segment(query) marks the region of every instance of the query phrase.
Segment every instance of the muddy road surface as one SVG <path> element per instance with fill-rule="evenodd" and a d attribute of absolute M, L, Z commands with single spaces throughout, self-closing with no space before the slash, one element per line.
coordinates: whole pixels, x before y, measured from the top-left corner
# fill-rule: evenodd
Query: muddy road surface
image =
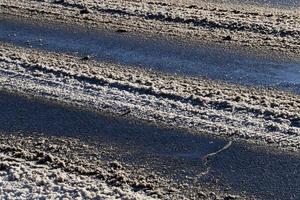
<path fill-rule="evenodd" d="M 114 0 L 106 1 L 74 1 L 70 0 L 56 1 L 33 0 L 29 2 L 24 0 L 13 2 L 9 0 L 0 1 L 1 13 L 17 15 L 34 19 L 42 19 L 50 21 L 60 21 L 66 23 L 77 24 L 92 27 L 103 27 L 120 33 L 129 32 L 133 32 L 147 36 L 154 35 L 173 37 L 190 41 L 192 40 L 204 43 L 210 43 L 223 44 L 250 49 L 255 49 L 260 52 L 270 50 L 275 50 L 290 55 L 299 56 L 299 39 L 300 35 L 299 24 L 300 18 L 298 5 L 290 8 L 278 8 L 239 4 L 220 4 L 201 1 L 189 1 L 185 3 L 171 0 L 139 2 L 133 1 Z"/>
<path fill-rule="evenodd" d="M 63 197 L 67 199 L 293 199 L 300 199 L 299 155 L 300 143 L 300 19 L 297 1 L 233 1 L 188 1 L 181 3 L 172 0 L 143 2 L 116 0 L 103 1 L 81 0 L 46 1 L 42 0 L 19 1 L 0 0 L 0 198 L 33 199 Z"/>
<path fill-rule="evenodd" d="M 10 178 L 17 179 L 8 184 L 4 181 L 2 192 L 8 191 L 10 183 L 14 185 L 16 191 L 7 194 L 13 195 L 19 192 L 28 197 L 42 197 L 50 194 L 57 195 L 61 194 L 71 197 L 83 197 L 126 198 L 148 199 L 152 198 L 165 199 L 224 199 L 228 198 L 241 199 L 247 198 L 254 199 L 296 199 L 299 195 L 299 156 L 289 152 L 282 152 L 275 148 L 269 148 L 259 145 L 251 145 L 237 140 L 233 141 L 220 138 L 190 133 L 186 131 L 160 127 L 126 119 L 122 117 L 104 116 L 88 111 L 28 98 L 20 97 L 5 93 L 0 94 L 0 107 L 2 114 L 0 118 L 1 126 L 1 141 L 0 145 L 2 162 L 7 171 L 0 175 L 1 179 Z M 26 169 L 37 173 L 30 176 L 26 174 Z M 20 177 L 29 177 L 29 186 Z M 32 187 L 32 194 L 26 191 L 26 187 Z M 35 188 L 39 185 L 41 193 Z M 30 180 L 37 177 L 37 182 Z M 76 181 L 75 176 L 80 177 Z M 38 182 L 42 178 L 44 182 Z M 84 187 L 79 186 L 86 183 Z"/>
<path fill-rule="evenodd" d="M 105 61 L 111 63 L 118 63 L 125 67 L 132 66 L 150 70 L 162 71 L 167 73 L 185 75 L 196 77 L 205 77 L 210 79 L 219 80 L 246 85 L 270 86 L 291 91 L 298 93 L 300 92 L 300 73 L 299 68 L 300 62 L 300 58 L 294 57 L 285 57 L 281 54 L 257 54 L 230 49 L 211 44 L 207 45 L 191 42 L 190 43 L 168 39 L 148 38 L 127 33 L 120 34 L 101 29 L 87 29 L 83 30 L 75 26 L 67 26 L 64 24 L 44 24 L 10 16 L 0 18 L 0 40 L 12 44 L 29 48 L 36 48 L 48 51 L 65 53 L 80 57 L 89 56 L 94 60 Z"/>

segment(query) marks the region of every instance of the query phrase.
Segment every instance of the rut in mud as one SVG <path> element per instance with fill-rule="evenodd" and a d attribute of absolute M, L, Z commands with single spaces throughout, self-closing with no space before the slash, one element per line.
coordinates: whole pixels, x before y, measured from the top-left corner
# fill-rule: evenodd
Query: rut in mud
<path fill-rule="evenodd" d="M 299 55 L 300 27 L 300 19 L 299 10 L 291 8 L 267 8 L 251 5 L 233 5 L 208 3 L 204 2 L 191 2 L 183 4 L 176 1 L 167 1 L 163 2 L 153 1 L 144 2 L 112 0 L 108 1 L 82 1 L 78 0 L 50 1 L 29 1 L 22 0 L 12 3 L 8 0 L 0 1 L 1 13 L 10 14 L 14 14 L 53 21 L 61 21 L 97 27 L 106 27 L 114 30 L 118 32 L 133 32 L 147 34 L 155 34 L 179 37 L 183 39 L 196 40 L 203 43 L 210 42 L 242 46 L 242 47 L 263 48 L 266 50 L 275 50 L 295 56 Z"/>
<path fill-rule="evenodd" d="M 263 55 L 251 54 L 248 52 L 221 48 L 213 44 L 205 45 L 193 42 L 188 43 L 182 41 L 159 38 L 146 38 L 142 36 L 131 35 L 131 33 L 121 34 L 101 29 L 92 29 L 82 30 L 78 27 L 62 24 L 46 24 L 41 21 L 36 20 L 22 19 L 18 17 L 7 16 L 5 17 L 0 17 L 0 40 L 13 45 L 38 49 L 45 51 L 60 53 L 89 58 L 101 62 L 117 63 L 126 67 L 127 65 L 169 73 L 198 77 L 200 76 L 215 80 L 225 81 L 236 84 L 248 85 L 252 86 L 257 85 L 291 91 L 300 94 L 300 83 L 299 60 L 291 57 L 278 58 L 284 55 L 273 54 Z"/>
<path fill-rule="evenodd" d="M 114 0 L 101 1 L 93 0 L 0 0 L 0 28 L 5 30 L 0 31 L 0 130 L 0 197 L 12 198 L 22 194 L 22 198 L 57 197 L 75 198 L 190 199 L 265 199 L 276 198 L 297 199 L 299 195 L 300 106 L 299 90 L 300 16 L 298 7 L 281 1 L 278 6 L 267 7 L 253 4 L 231 4 L 227 2 L 189 0 L 183 3 L 173 0 L 158 1 Z M 88 39 L 90 35 L 80 32 L 69 36 L 62 31 L 57 37 L 56 33 L 66 29 L 61 28 L 71 27 L 89 30 L 95 38 L 101 35 L 102 39 Z M 236 59 L 229 62 L 223 60 L 227 51 L 223 54 L 224 49 L 231 49 L 229 54 Z M 212 47 L 209 54 L 206 48 L 193 53 L 193 44 L 199 49 L 205 46 Z M 234 57 L 231 51 L 244 53 L 242 57 Z M 259 54 L 263 61 L 251 60 Z M 45 43 L 39 33 L 45 33 Z M 164 41 L 172 41 L 175 45 L 169 45 Z M 37 20 L 37 24 L 25 22 Z M 206 71 L 210 80 L 204 78 Z M 164 45 L 168 47 L 157 52 Z M 104 42 L 100 49 L 97 44 Z M 179 76 L 176 70 L 182 70 Z M 219 53 L 215 54 L 215 46 Z M 106 42 L 117 35 L 112 41 Z M 265 88 L 271 86 L 278 88 Z M 241 67 L 245 63 L 249 65 Z"/>
<path fill-rule="evenodd" d="M 0 53 L 1 79 L 1 87 L 6 90 L 33 95 L 44 98 L 52 99 L 85 107 L 95 110 L 108 112 L 120 115 L 125 113 L 129 116 L 134 118 L 176 127 L 187 128 L 194 132 L 243 138 L 258 142 L 264 142 L 291 149 L 300 149 L 300 101 L 298 95 L 269 89 L 250 88 L 234 85 L 219 83 L 202 79 L 189 78 L 167 75 L 130 68 L 125 68 L 114 64 L 85 61 L 78 58 L 61 54 L 38 52 L 34 50 L 13 47 L 9 45 L 2 44 Z"/>
<path fill-rule="evenodd" d="M 5 165 L 0 172 L 0 176 L 3 180 L 3 188 L 11 194 L 23 193 L 29 195 L 24 182 L 28 182 L 33 191 L 42 191 L 44 194 L 33 194 L 47 197 L 49 192 L 58 197 L 68 193 L 71 197 L 88 194 L 93 197 L 106 194 L 116 198 L 118 195 L 131 196 L 135 199 L 146 199 L 150 197 L 162 199 L 224 199 L 228 198 L 241 199 L 271 199 L 275 197 L 285 199 L 289 199 L 299 196 L 299 155 L 291 152 L 282 152 L 275 147 L 248 144 L 240 141 L 229 141 L 228 139 L 189 133 L 183 130 L 162 127 L 130 120 L 125 117 L 115 117 L 98 114 L 92 111 L 83 110 L 75 107 L 44 102 L 34 98 L 27 98 L 0 92 L 0 109 L 2 114 L 0 118 L 0 142 L 1 160 Z M 43 177 L 45 181 L 33 181 L 32 177 Z M 15 176 L 25 176 L 21 179 L 8 179 Z M 32 175 L 26 173 L 23 169 L 37 173 Z M 16 190 L 8 190 L 13 185 Z M 277 189 L 285 187 L 284 192 Z M 88 184 L 79 187 L 83 182 Z M 95 189 L 98 183 L 99 187 Z"/>

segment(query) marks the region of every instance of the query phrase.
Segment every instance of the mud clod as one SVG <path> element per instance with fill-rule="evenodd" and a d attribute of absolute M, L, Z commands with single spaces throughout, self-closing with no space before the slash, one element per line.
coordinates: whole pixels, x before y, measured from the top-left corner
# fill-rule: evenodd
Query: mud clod
<path fill-rule="evenodd" d="M 88 55 L 81 58 L 82 61 L 87 61 L 91 59 L 91 56 Z"/>
<path fill-rule="evenodd" d="M 53 3 L 60 4 L 64 3 L 66 1 L 64 0 L 54 0 Z"/>
<path fill-rule="evenodd" d="M 224 197 L 224 200 L 233 200 L 238 199 L 238 197 L 233 195 L 226 195 L 228 196 Z"/>
<path fill-rule="evenodd" d="M 10 167 L 9 166 L 7 163 L 0 163 L 0 171 L 5 171 L 9 170 Z"/>
<path fill-rule="evenodd" d="M 232 37 L 230 36 L 227 36 L 223 37 L 223 40 L 226 41 L 231 41 L 232 39 Z"/>
<path fill-rule="evenodd" d="M 117 170 L 122 168 L 122 166 L 119 162 L 115 161 L 113 163 L 112 161 L 109 165 L 112 169 Z"/>
<path fill-rule="evenodd" d="M 84 9 L 83 7 L 80 11 L 80 14 L 87 14 L 91 13 L 91 10 L 85 7 Z"/>
<path fill-rule="evenodd" d="M 128 31 L 124 29 L 118 29 L 117 28 L 116 33 L 127 33 Z"/>
<path fill-rule="evenodd" d="M 52 155 L 48 154 L 47 154 L 36 162 L 38 163 L 36 164 L 44 164 L 53 163 L 54 161 L 54 157 Z"/>

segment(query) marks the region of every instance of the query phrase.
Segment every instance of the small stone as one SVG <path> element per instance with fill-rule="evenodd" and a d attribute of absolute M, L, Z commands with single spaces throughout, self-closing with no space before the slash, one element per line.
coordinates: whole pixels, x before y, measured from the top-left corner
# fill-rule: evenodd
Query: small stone
<path fill-rule="evenodd" d="M 218 106 L 219 109 L 225 109 L 223 110 L 233 109 L 234 106 L 229 102 L 227 101 L 223 101 L 219 103 Z"/>

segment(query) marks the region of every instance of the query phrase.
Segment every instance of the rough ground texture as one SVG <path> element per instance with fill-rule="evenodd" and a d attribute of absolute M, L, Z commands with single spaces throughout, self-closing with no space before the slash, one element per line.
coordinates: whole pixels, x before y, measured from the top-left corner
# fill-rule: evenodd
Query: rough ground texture
<path fill-rule="evenodd" d="M 292 55 L 299 56 L 300 52 L 300 14 L 297 5 L 293 8 L 267 8 L 255 6 L 220 4 L 209 3 L 201 1 L 189 1 L 182 3 L 173 0 L 163 1 L 136 1 L 132 0 L 128 1 L 120 0 L 99 1 L 93 0 L 65 0 L 61 1 L 53 0 L 20 0 L 16 1 L 6 0 L 0 0 L 0 13 L 25 16 L 53 21 L 53 20 L 97 27 L 105 27 L 116 30 L 118 32 L 132 32 L 150 34 L 158 34 L 166 36 L 174 36 L 190 40 L 190 39 L 202 42 L 213 42 L 223 44 L 237 45 L 242 47 L 261 48 L 268 50 L 275 50 Z"/>
<path fill-rule="evenodd" d="M 110 152 L 105 149 L 99 149 L 91 144 L 76 138 L 60 137 L 48 137 L 43 135 L 5 134 L 0 133 L 0 178 L 1 182 L 0 195 L 2 199 L 45 199 L 53 198 L 76 199 L 221 199 L 245 199 L 237 195 L 225 194 L 216 194 L 203 189 L 197 192 L 193 189 L 193 196 L 186 196 L 185 192 L 193 186 L 175 184 L 159 175 L 144 168 L 137 168 L 115 161 L 108 161 L 104 155 Z"/>
<path fill-rule="evenodd" d="M 248 139 L 249 141 L 273 144 L 288 149 L 300 149 L 300 103 L 299 96 L 269 89 L 249 88 L 199 79 L 192 79 L 121 67 L 113 64 L 81 60 L 77 58 L 61 54 L 46 53 L 28 49 L 18 48 L 2 43 L 0 53 L 0 83 L 1 89 L 28 94 L 43 98 L 50 99 L 85 107 L 102 112 L 107 112 L 119 115 L 126 115 L 134 118 L 164 125 L 185 128 L 197 133 L 203 133 Z"/>
<path fill-rule="evenodd" d="M 1 198 L 24 198 L 28 199 L 49 198 L 86 199 L 120 199 L 152 199 L 149 194 L 151 190 L 151 184 L 144 183 L 144 186 L 141 181 L 130 179 L 124 170 L 122 165 L 117 162 L 107 163 L 103 163 L 97 156 L 95 149 L 84 144 L 75 139 L 59 138 L 47 138 L 40 136 L 33 137 L 7 136 L 1 136 L 1 151 L 0 158 L 1 162 L 0 167 L 1 173 L 0 177 L 1 181 Z M 93 156 L 96 162 L 92 163 L 81 156 L 80 153 L 86 153 L 83 155 L 88 155 Z M 78 144 L 76 151 L 70 148 L 71 144 Z M 152 191 L 152 196 L 158 197 L 158 194 Z M 36 144 L 34 148 L 27 144 Z M 143 190 L 149 190 L 147 195 Z"/>
<path fill-rule="evenodd" d="M 0 92 L 15 93 L 48 101 L 53 101 L 99 112 L 152 123 L 177 129 L 183 129 L 188 134 L 218 136 L 251 142 L 272 145 L 281 149 L 299 151 L 300 147 L 300 95 L 263 88 L 246 87 L 202 79 L 164 74 L 101 61 L 95 62 L 88 56 L 81 58 L 59 53 L 52 53 L 12 45 L 0 42 Z M 113 30 L 119 33 L 130 32 L 143 35 L 171 37 L 198 43 L 217 44 L 262 52 L 273 51 L 293 57 L 300 57 L 300 14 L 297 8 L 269 8 L 246 5 L 217 4 L 200 1 L 188 1 L 181 4 L 174 0 L 158 1 L 110 0 L 106 1 L 78 0 L 0 0 L 0 15 L 14 15 L 47 21 L 53 23 L 63 22 L 68 24 Z M 197 188 L 193 183 L 179 185 L 160 175 L 150 173 L 146 168 L 138 168 L 110 161 L 119 154 L 110 154 L 113 149 L 100 149 L 76 137 L 76 132 L 71 138 L 44 136 L 39 133 L 19 134 L 1 129 L 0 140 L 0 197 L 4 199 L 19 198 L 27 199 L 61 197 L 72 199 L 149 199 L 153 198 L 166 199 L 236 199 L 241 197 L 230 195 L 223 195 L 224 191 L 217 194 Z M 209 159 L 225 152 L 233 146 L 231 141 L 222 147 L 205 155 L 201 161 L 196 154 L 197 162 L 204 164 L 206 171 L 200 173 L 200 178 L 210 173 Z M 277 192 L 283 189 L 280 184 L 288 185 L 291 191 L 295 191 L 295 186 L 300 184 L 296 181 L 281 181 L 277 191 L 277 181 L 271 185 Z M 260 186 L 269 186 L 274 177 L 261 180 Z M 292 170 L 288 170 L 293 177 L 297 170 L 298 162 L 293 162 Z M 273 165 L 262 161 L 256 160 L 264 170 L 262 174 L 266 177 L 265 165 Z M 108 152 L 110 159 L 102 159 L 101 152 Z M 285 173 L 281 171 L 273 173 L 273 168 L 267 167 L 271 175 Z M 149 158 L 143 154 L 145 159 L 155 163 L 159 158 Z M 260 170 L 254 167 L 254 171 L 250 170 L 251 178 L 258 179 L 252 173 Z M 19 123 L 26 127 L 26 120 L 19 119 Z M 297 192 L 292 192 L 292 198 L 297 199 Z M 290 165 L 292 161 L 279 160 Z M 243 168 L 238 160 L 238 169 Z M 128 152 L 117 152 L 122 156 Z M 235 177 L 244 173 L 239 171 Z M 187 171 L 192 171 L 189 164 Z M 277 167 L 283 164 L 273 164 Z"/>

